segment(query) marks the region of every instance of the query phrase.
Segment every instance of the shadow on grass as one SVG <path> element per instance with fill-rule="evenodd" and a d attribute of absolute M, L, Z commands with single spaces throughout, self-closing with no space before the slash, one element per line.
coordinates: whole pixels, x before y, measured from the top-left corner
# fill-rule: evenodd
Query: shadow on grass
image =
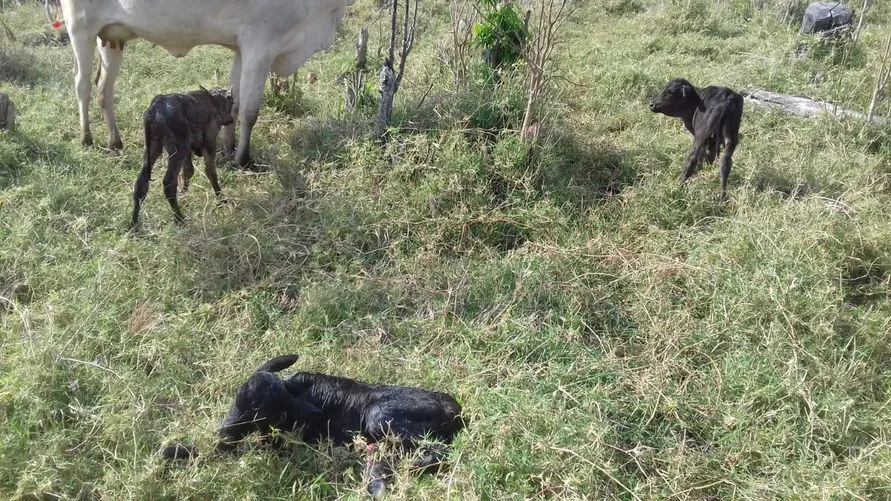
<path fill-rule="evenodd" d="M 0 190 L 16 184 L 16 180 L 28 174 L 33 164 L 39 162 L 52 162 L 58 164 L 73 164 L 74 161 L 69 150 L 61 144 L 54 142 L 45 142 L 24 133 L 18 128 L 11 131 L 0 131 L 0 173 Z"/>
<path fill-rule="evenodd" d="M 776 192 L 781 194 L 783 198 L 795 200 L 816 194 L 831 198 L 839 198 L 845 190 L 843 183 L 837 182 L 820 183 L 812 179 L 806 179 L 794 178 L 777 169 L 769 167 L 759 167 L 754 172 L 749 182 L 750 186 L 757 192 Z"/>
<path fill-rule="evenodd" d="M 863 247 L 854 249 L 850 252 L 843 265 L 842 282 L 844 289 L 846 303 L 853 306 L 860 306 L 887 300 L 891 297 L 891 261 L 887 255 L 872 244 L 865 243 Z"/>
<path fill-rule="evenodd" d="M 635 160 L 644 156 L 651 158 L 658 156 L 646 151 L 636 150 L 620 150 L 609 144 L 595 142 L 571 133 L 558 133 L 550 144 L 545 147 L 539 160 L 538 177 L 538 186 L 545 195 L 555 200 L 559 206 L 571 207 L 576 216 L 584 214 L 588 208 L 595 206 L 620 194 L 639 179 L 640 175 Z"/>
<path fill-rule="evenodd" d="M 35 65 L 34 57 L 29 50 L 13 45 L 0 47 L 0 80 L 18 85 L 33 85 L 49 78 L 50 75 L 43 67 Z"/>
<path fill-rule="evenodd" d="M 349 142 L 354 141 L 367 137 L 370 131 L 367 122 L 360 117 L 353 117 L 346 119 L 311 119 L 305 124 L 298 127 L 290 144 L 291 151 L 295 161 L 311 161 L 328 162 L 340 158 L 346 150 L 346 146 Z"/>

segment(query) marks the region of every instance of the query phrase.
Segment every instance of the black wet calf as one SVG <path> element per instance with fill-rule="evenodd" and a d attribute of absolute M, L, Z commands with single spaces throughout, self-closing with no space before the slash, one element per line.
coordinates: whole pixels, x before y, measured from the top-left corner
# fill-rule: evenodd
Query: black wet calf
<path fill-rule="evenodd" d="M 695 172 L 702 160 L 713 163 L 723 148 L 723 155 L 721 159 L 721 191 L 722 197 L 726 196 L 727 181 L 732 165 L 732 156 L 739 141 L 739 131 L 743 110 L 743 97 L 729 88 L 711 86 L 699 89 L 686 80 L 679 77 L 670 81 L 660 96 L 650 104 L 651 111 L 682 119 L 686 128 L 694 135 L 693 146 L 685 162 L 682 178 L 685 182 Z"/>
<path fill-rule="evenodd" d="M 255 371 L 245 383 L 238 388 L 235 398 L 220 428 L 220 450 L 232 449 L 234 443 L 253 432 L 266 433 L 275 428 L 286 431 L 300 431 L 305 441 L 329 439 L 340 445 L 349 443 L 356 434 L 373 444 L 386 438 L 395 438 L 405 451 L 419 448 L 418 440 L 424 437 L 449 444 L 464 425 L 461 405 L 450 395 L 418 388 L 372 384 L 347 378 L 312 372 L 299 372 L 286 379 L 281 379 L 276 373 L 289 367 L 298 359 L 298 355 L 285 355 L 268 361 Z M 367 490 L 373 495 L 380 496 L 391 473 L 390 466 L 378 461 L 369 463 L 368 470 L 371 480 Z M 435 468 L 443 462 L 444 450 L 427 447 L 412 465 L 419 469 Z"/>
<path fill-rule="evenodd" d="M 206 173 L 218 199 L 222 201 L 222 195 L 215 167 L 216 141 L 220 128 L 233 122 L 232 114 L 233 100 L 231 92 L 225 89 L 209 90 L 203 89 L 180 94 L 159 95 L 154 97 L 143 117 L 145 136 L 145 148 L 142 167 L 134 186 L 134 205 L 130 227 L 137 226 L 141 203 L 146 197 L 153 166 L 164 149 L 168 155 L 168 167 L 163 180 L 164 193 L 173 210 L 176 222 L 181 223 L 184 219 L 177 201 L 177 187 L 180 170 L 183 176 L 183 193 L 187 190 L 194 171 L 191 154 L 203 156 Z"/>

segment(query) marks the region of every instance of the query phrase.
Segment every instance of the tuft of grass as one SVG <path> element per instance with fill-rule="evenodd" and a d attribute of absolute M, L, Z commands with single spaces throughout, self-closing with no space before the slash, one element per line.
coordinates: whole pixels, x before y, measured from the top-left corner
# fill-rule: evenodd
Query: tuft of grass
<path fill-rule="evenodd" d="M 254 135 L 255 152 L 272 170 L 262 175 L 219 169 L 228 205 L 219 206 L 201 173 L 182 201 L 187 222 L 178 228 L 156 181 L 151 185 L 140 235 L 126 233 L 134 182 L 142 154 L 140 116 L 155 94 L 226 84 L 231 52 L 204 46 L 177 60 L 144 41 L 129 42 L 115 100 L 125 147 L 118 157 L 80 147 L 70 48 L 47 37 L 40 5 L 2 6 L 2 14 L 23 44 L 4 45 L 15 62 L 1 65 L 0 89 L 17 103 L 20 127 L 0 134 L 0 498 L 127 499 L 362 498 L 364 459 L 346 450 L 291 439 L 282 451 L 249 444 L 235 457 L 202 456 L 191 464 L 167 465 L 155 454 L 160 446 L 181 439 L 209 452 L 234 390 L 257 365 L 279 353 L 300 352 L 299 370 L 316 370 L 382 383 L 420 386 L 453 394 L 463 403 L 470 426 L 457 438 L 446 473 L 418 478 L 399 468 L 389 499 L 885 499 L 890 482 L 889 413 L 891 287 L 890 126 L 829 119 L 809 121 L 746 105 L 727 201 L 718 201 L 718 168 L 706 165 L 687 185 L 676 181 L 692 139 L 678 120 L 649 113 L 647 104 L 673 76 L 744 91 L 755 87 L 829 100 L 857 110 L 868 105 L 878 51 L 891 22 L 889 3 L 874 2 L 858 42 L 825 43 L 800 34 L 784 13 L 792 2 L 651 0 L 580 2 L 563 29 L 540 141 L 532 147 L 517 138 L 524 105 L 521 69 L 493 78 L 475 54 L 467 84 L 456 92 L 441 45 L 450 35 L 448 2 L 425 3 L 422 29 L 397 99 L 389 142 L 382 146 L 367 138 L 374 107 L 345 112 L 342 76 L 353 64 L 355 33 L 369 25 L 371 48 L 386 46 L 387 24 L 377 1 L 359 0 L 342 23 L 335 46 L 309 60 L 280 96 L 267 95 Z M 95 103 L 91 111 L 97 142 L 107 132 Z M 371 50 L 371 73 L 383 61 Z"/>

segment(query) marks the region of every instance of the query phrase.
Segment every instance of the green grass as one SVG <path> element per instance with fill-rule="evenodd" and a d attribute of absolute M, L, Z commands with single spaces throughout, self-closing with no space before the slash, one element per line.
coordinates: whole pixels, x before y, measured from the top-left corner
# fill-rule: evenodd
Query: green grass
<path fill-rule="evenodd" d="M 144 42 L 129 43 L 117 91 L 117 112 L 126 148 L 117 158 L 79 145 L 70 47 L 49 43 L 41 6 L 5 7 L 1 14 L 23 44 L 3 48 L 0 90 L 9 93 L 19 109 L 19 130 L 0 133 L 0 332 L 0 499 L 325 499 L 363 496 L 362 460 L 344 450 L 296 443 L 283 453 L 260 448 L 227 458 L 202 458 L 188 466 L 166 466 L 154 452 L 169 440 L 182 439 L 208 451 L 236 386 L 265 359 L 290 351 L 303 355 L 298 366 L 367 380 L 439 389 L 459 397 L 471 424 L 454 446 L 451 471 L 431 478 L 400 473 L 389 499 L 891 499 L 891 128 L 852 121 L 804 120 L 747 105 L 727 202 L 717 202 L 718 169 L 706 166 L 687 186 L 676 183 L 691 139 L 677 120 L 651 114 L 645 105 L 672 76 L 744 90 L 760 88 L 830 100 L 857 110 L 867 108 L 883 36 L 891 29 L 891 4 L 875 1 L 858 44 L 822 45 L 749 2 L 610 0 L 583 4 L 564 27 L 543 143 L 531 152 L 516 139 L 524 102 L 515 84 L 487 88 L 475 61 L 472 82 L 458 93 L 440 56 L 448 42 L 449 9 L 443 0 L 423 2 L 422 34 L 397 99 L 392 137 L 383 149 L 367 139 L 373 106 L 346 114 L 338 76 L 350 67 L 357 27 L 371 23 L 371 60 L 377 66 L 385 34 L 375 1 L 363 0 L 349 12 L 334 48 L 315 57 L 300 70 L 292 100 L 268 99 L 254 134 L 256 153 L 274 168 L 261 176 L 225 169 L 220 176 L 229 205 L 217 208 L 207 180 L 199 173 L 184 203 L 187 225 L 177 228 L 154 175 L 139 236 L 126 235 L 132 190 L 141 155 L 141 114 L 154 94 L 224 84 L 231 53 L 203 47 L 178 60 Z M 97 143 L 107 136 L 94 99 L 91 112 Z"/>

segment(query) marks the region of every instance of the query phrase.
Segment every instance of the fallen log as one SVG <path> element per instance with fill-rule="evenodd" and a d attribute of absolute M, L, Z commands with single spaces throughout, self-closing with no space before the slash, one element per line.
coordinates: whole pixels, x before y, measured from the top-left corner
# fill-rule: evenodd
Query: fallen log
<path fill-rule="evenodd" d="M 764 90 L 757 89 L 745 94 L 745 100 L 756 106 L 775 109 L 801 117 L 810 118 L 826 115 L 867 120 L 866 114 L 841 107 L 832 103 L 776 93 Z M 888 117 L 873 116 L 872 122 L 882 123 L 888 121 Z"/>

